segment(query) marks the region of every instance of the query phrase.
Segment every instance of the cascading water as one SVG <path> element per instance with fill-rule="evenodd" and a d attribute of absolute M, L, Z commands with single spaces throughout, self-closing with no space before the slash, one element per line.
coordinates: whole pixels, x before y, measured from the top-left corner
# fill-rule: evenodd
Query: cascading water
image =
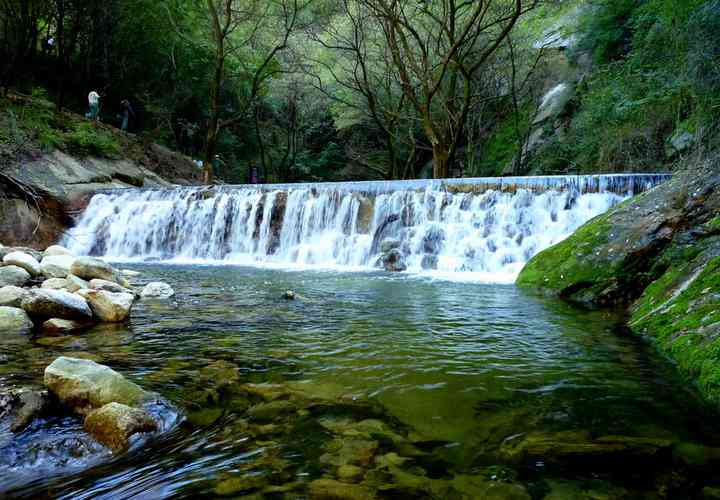
<path fill-rule="evenodd" d="M 586 221 L 606 211 L 627 196 L 648 189 L 668 178 L 664 175 L 593 176 L 456 179 L 437 181 L 413 181 L 235 186 L 153 190 L 128 190 L 96 194 L 64 242 L 73 252 L 121 260 L 211 261 L 236 264 L 362 268 L 377 267 L 383 249 L 395 246 L 409 272 L 449 273 L 496 282 L 511 282 L 530 257 L 565 238 Z"/>

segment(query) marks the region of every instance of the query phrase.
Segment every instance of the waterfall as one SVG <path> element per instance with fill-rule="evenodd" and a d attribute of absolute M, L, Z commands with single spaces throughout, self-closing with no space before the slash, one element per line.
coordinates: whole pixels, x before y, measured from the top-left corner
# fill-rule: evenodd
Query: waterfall
<path fill-rule="evenodd" d="M 408 271 L 471 277 L 497 282 L 511 282 L 531 256 L 569 236 L 578 227 L 628 197 L 654 186 L 670 177 L 662 174 L 496 178 L 300 184 L 223 186 L 146 190 L 132 189 L 105 192 L 96 194 L 62 243 L 76 254 L 101 256 L 113 260 L 170 261 L 356 269 L 379 267 L 381 247 L 396 246 Z"/>

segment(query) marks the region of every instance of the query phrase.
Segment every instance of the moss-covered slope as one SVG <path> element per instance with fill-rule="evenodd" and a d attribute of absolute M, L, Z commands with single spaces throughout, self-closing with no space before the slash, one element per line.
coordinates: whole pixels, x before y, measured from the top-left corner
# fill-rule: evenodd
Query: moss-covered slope
<path fill-rule="evenodd" d="M 518 277 L 518 285 L 528 288 L 537 288 L 571 301 L 593 306 L 629 306 L 629 326 L 635 332 L 651 339 L 659 349 L 676 362 L 681 373 L 694 382 L 708 400 L 720 405 L 720 158 L 678 175 L 669 182 L 624 203 L 608 213 L 589 222 L 568 239 L 534 257 Z"/>

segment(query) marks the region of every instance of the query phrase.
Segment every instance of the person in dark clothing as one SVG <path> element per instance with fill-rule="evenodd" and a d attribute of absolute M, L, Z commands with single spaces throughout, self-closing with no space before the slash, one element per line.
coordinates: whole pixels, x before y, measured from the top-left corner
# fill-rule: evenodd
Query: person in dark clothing
<path fill-rule="evenodd" d="M 121 131 L 127 132 L 130 119 L 135 117 L 134 111 L 128 99 L 126 99 L 121 102 L 122 112 L 122 118 Z"/>

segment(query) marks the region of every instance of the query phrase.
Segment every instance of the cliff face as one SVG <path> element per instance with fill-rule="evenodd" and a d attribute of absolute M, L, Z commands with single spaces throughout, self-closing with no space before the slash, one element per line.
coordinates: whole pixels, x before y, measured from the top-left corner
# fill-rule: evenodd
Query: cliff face
<path fill-rule="evenodd" d="M 4 167 L 2 173 L 19 182 L 17 184 L 6 179 L 0 186 L 0 241 L 7 245 L 28 246 L 41 249 L 57 241 L 65 229 L 72 224 L 73 217 L 83 209 L 93 194 L 101 190 L 140 187 L 156 187 L 167 186 L 180 182 L 186 183 L 194 181 L 195 168 L 189 160 L 158 146 L 152 145 L 142 163 L 128 159 L 86 158 L 74 157 L 59 150 L 49 153 L 32 155 Z M 169 176 L 169 180 L 158 175 L 157 171 Z"/>
<path fill-rule="evenodd" d="M 703 164 L 678 174 L 669 182 L 630 200 L 583 226 L 573 236 L 533 258 L 518 277 L 518 285 L 527 288 L 536 288 L 570 301 L 589 306 L 624 306 L 628 308 L 630 329 L 652 339 L 659 349 L 675 361 L 683 374 L 694 381 L 702 393 L 711 401 L 720 404 L 720 158 L 716 156 Z"/>

